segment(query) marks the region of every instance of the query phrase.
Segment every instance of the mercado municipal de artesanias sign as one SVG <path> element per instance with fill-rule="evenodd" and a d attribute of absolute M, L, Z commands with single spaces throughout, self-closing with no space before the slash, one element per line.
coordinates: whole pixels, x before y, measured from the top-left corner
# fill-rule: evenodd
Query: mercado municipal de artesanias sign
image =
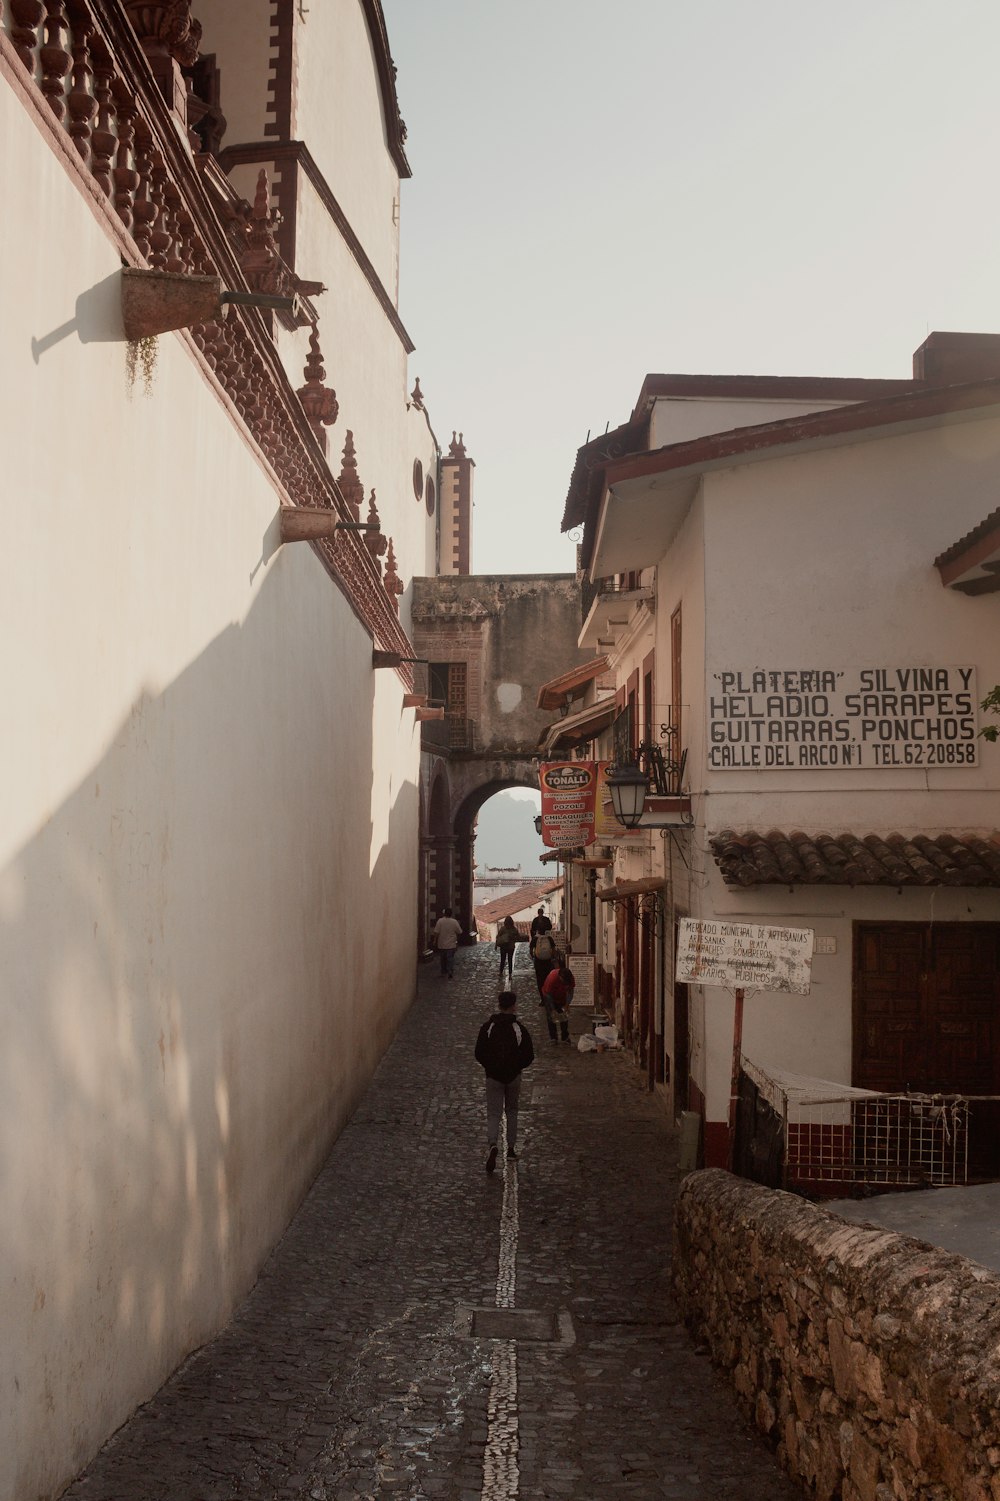
<path fill-rule="evenodd" d="M 678 982 L 721 987 L 736 990 L 746 989 L 809 994 L 811 987 L 811 968 L 814 940 L 813 930 L 744 923 L 725 920 L 703 920 L 684 918 L 679 922 L 675 977 Z"/>

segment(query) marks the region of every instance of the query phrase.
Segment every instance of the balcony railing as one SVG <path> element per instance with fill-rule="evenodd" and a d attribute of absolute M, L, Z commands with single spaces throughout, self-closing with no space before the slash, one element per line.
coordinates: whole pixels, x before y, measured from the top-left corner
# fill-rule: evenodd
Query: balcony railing
<path fill-rule="evenodd" d="M 815 1081 L 812 1088 L 788 1087 L 743 1057 L 741 1067 L 735 1158 L 736 1173 L 767 1184 L 815 1196 L 842 1196 L 928 1186 L 949 1186 L 968 1182 L 973 1129 L 989 1130 L 998 1097 L 880 1093 Z"/>
<path fill-rule="evenodd" d="M 636 762 L 646 773 L 651 794 L 661 797 L 681 796 L 686 765 L 687 750 L 680 748 L 680 729 L 670 719 L 660 724 L 658 739 L 636 743 L 633 715 L 630 706 L 625 706 L 612 723 L 613 760 L 617 766 Z"/>

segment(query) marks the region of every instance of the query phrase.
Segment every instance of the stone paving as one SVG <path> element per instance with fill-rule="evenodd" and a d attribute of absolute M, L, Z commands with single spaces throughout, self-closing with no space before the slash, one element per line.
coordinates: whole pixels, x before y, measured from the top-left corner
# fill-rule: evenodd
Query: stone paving
<path fill-rule="evenodd" d="M 453 1501 L 537 1501 L 541 1498 L 667 1498 L 671 1501 L 790 1501 L 799 1496 L 679 1322 L 668 1285 L 671 1218 L 677 1182 L 675 1134 L 629 1058 L 549 1044 L 525 951 L 519 948 L 514 982 L 539 1055 L 522 1088 L 520 1160 L 486 1176 L 483 1077 L 471 1054 L 479 1024 L 492 1009 L 495 974 L 493 949 L 460 950 L 454 982 L 441 978 L 435 964 L 421 969 L 418 998 L 362 1103 L 238 1316 L 119 1431 L 65 1495 L 66 1501 L 340 1501 L 384 1497 Z M 574 1010 L 573 1039 L 590 1023 Z"/>

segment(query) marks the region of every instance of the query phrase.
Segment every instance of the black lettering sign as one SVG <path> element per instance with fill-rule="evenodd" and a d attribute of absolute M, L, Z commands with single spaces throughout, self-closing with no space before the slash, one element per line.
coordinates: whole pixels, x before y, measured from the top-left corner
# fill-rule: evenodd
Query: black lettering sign
<path fill-rule="evenodd" d="M 978 765 L 978 725 L 974 667 L 909 665 L 850 669 L 761 667 L 723 670 L 712 674 L 707 707 L 709 768 L 714 771 L 955 767 Z"/>

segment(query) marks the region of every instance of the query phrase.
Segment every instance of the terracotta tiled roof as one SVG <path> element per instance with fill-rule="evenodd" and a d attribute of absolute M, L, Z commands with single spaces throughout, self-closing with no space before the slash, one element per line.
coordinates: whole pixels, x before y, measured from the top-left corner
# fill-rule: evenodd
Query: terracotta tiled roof
<path fill-rule="evenodd" d="M 892 833 L 884 835 L 820 834 L 724 830 L 708 842 L 726 883 L 734 886 L 822 884 L 900 886 L 1000 886 L 1000 832 L 928 835 Z"/>
<path fill-rule="evenodd" d="M 1000 508 L 997 508 L 978 525 L 938 556 L 935 560 L 935 565 L 940 566 L 949 562 L 977 542 L 1000 529 Z"/>
<path fill-rule="evenodd" d="M 941 554 L 934 560 L 944 584 L 959 592 L 974 595 L 999 592 L 1000 588 L 1000 508 L 997 508 L 983 521 Z"/>
<path fill-rule="evenodd" d="M 512 915 L 529 907 L 536 907 L 544 904 L 547 896 L 560 888 L 563 882 L 556 880 L 529 886 L 524 886 L 492 901 L 478 906 L 474 910 L 474 914 L 481 922 L 488 923 L 500 921 L 507 915 Z"/>
<path fill-rule="evenodd" d="M 584 523 L 590 510 L 599 500 L 603 482 L 603 466 L 610 459 L 646 448 L 648 441 L 649 416 L 644 416 L 635 422 L 631 421 L 584 444 L 578 451 L 566 501 L 561 529 L 564 532 Z"/>

